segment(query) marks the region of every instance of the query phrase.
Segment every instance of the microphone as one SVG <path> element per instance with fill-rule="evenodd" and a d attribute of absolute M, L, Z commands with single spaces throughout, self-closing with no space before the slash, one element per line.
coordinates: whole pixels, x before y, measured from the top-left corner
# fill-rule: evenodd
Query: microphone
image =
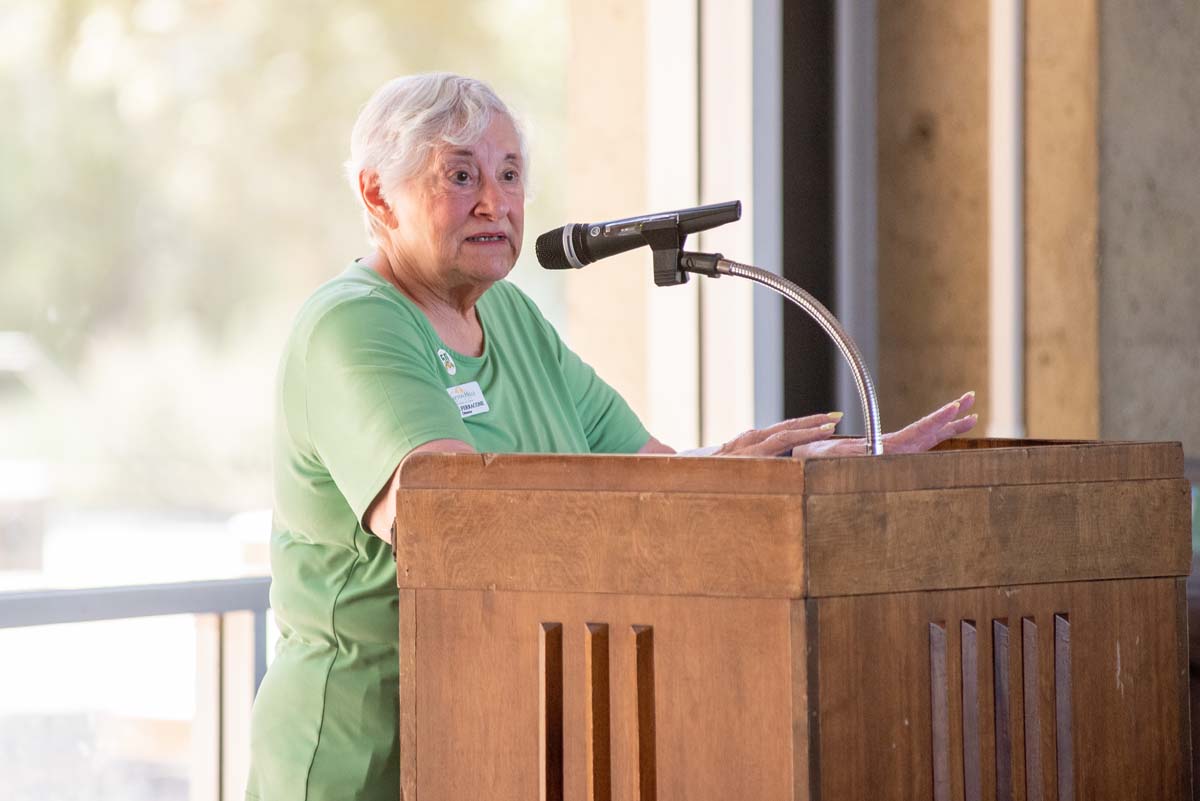
<path fill-rule="evenodd" d="M 608 222 L 571 224 L 546 232 L 537 238 L 535 248 L 538 261 L 545 269 L 558 269 L 581 268 L 595 261 L 648 244 L 642 229 L 648 225 L 660 229 L 665 224 L 674 223 L 680 244 L 686 235 L 713 228 L 739 219 L 741 214 L 741 201 L 731 201 L 722 203 L 626 218 Z"/>

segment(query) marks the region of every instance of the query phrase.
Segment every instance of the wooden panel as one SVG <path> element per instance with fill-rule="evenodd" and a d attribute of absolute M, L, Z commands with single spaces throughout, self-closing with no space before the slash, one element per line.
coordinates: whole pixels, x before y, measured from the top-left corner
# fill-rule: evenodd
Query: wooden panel
<path fill-rule="evenodd" d="M 1025 4 L 1024 257 L 1025 293 L 1025 406 L 1027 430 L 1039 436 L 1098 437 L 1100 430 L 1098 215 L 1099 211 L 1098 0 L 1032 0 Z"/>
<path fill-rule="evenodd" d="M 962 782 L 961 765 L 977 759 L 980 798 L 998 797 L 997 728 L 1011 738 L 1012 798 L 1056 800 L 1065 780 L 1072 782 L 1077 799 L 1182 799 L 1188 796 L 1186 706 L 1181 701 L 1186 665 L 1178 607 L 1181 584 L 1177 579 L 1149 579 L 820 599 L 810 603 L 818 618 L 821 797 L 833 799 L 935 799 L 935 775 L 930 623 L 939 623 L 946 636 L 945 651 L 956 664 L 949 666 L 949 698 L 965 703 L 971 678 L 978 688 L 974 710 L 951 709 L 948 716 L 978 720 L 978 748 L 964 754 L 965 731 L 950 726 L 951 799 L 974 795 Z M 1008 718 L 996 721 L 994 621 L 1033 621 L 1037 630 L 1023 628 L 1023 637 L 1009 637 L 1005 665 L 1010 680 Z M 1035 793 L 1026 793 L 1025 707 L 1035 705 L 1041 753 Z M 975 621 L 974 670 L 964 677 L 962 621 Z M 1037 638 L 1036 677 L 1026 677 L 1028 633 Z M 1070 639 L 1055 636 L 1055 618 L 1061 614 L 1070 624 Z M 1071 731 L 1070 743 L 1057 743 L 1059 731 Z M 1014 691 L 1025 684 L 1036 687 L 1035 693 Z M 1065 700 L 1056 691 L 1070 686 Z M 1070 720 L 1059 719 L 1069 706 Z"/>
<path fill-rule="evenodd" d="M 1183 452 L 1179 443 L 1080 443 L 1039 446 L 1004 447 L 1005 440 L 987 440 L 988 448 L 974 447 L 928 453 L 862 458 L 843 458 L 808 461 L 805 466 L 806 495 L 859 492 L 888 492 L 978 486 L 1172 478 L 1183 477 Z M 956 447 L 972 442 L 968 440 L 955 440 L 952 444 Z"/>
<path fill-rule="evenodd" d="M 420 453 L 404 460 L 400 482 L 404 489 L 470 488 L 481 490 L 519 490 L 728 493 L 782 494 L 786 495 L 897 491 L 992 485 L 1170 478 L 1183 476 L 1184 454 L 1179 443 L 1114 443 L 987 439 L 957 439 L 946 442 L 933 453 L 811 460 L 634 456 L 449 454 Z"/>
<path fill-rule="evenodd" d="M 815 623 L 815 617 L 808 614 L 808 601 L 798 600 L 791 603 L 790 627 L 792 682 L 791 687 L 792 729 L 793 801 L 814 801 L 819 798 L 819 766 L 818 753 L 814 746 L 819 742 L 819 724 L 815 705 L 810 705 L 810 695 L 815 698 L 817 682 L 816 651 L 808 646 L 815 638 L 815 630 L 809 626 Z"/>
<path fill-rule="evenodd" d="M 792 604 L 787 601 L 419 590 L 417 596 L 416 666 L 420 673 L 416 728 L 421 747 L 421 770 L 416 780 L 418 794 L 405 799 L 538 798 L 540 785 L 539 642 L 544 621 L 561 622 L 563 634 L 564 797 L 570 801 L 593 798 L 586 750 L 590 672 L 585 659 L 588 624 L 608 626 L 612 798 L 634 801 L 648 784 L 638 769 L 641 750 L 637 734 L 646 710 L 639 710 L 639 675 L 638 634 L 653 627 L 656 798 L 668 801 L 744 798 L 794 801 L 792 773 L 793 690 L 792 659 L 806 649 L 792 643 Z"/>
<path fill-rule="evenodd" d="M 814 597 L 1107 578 L 1186 575 L 1190 567 L 1190 484 L 1180 480 L 1041 485 L 912 492 L 812 496 L 806 502 L 809 594 Z"/>
<path fill-rule="evenodd" d="M 469 588 L 772 597 L 798 597 L 802 592 L 803 582 L 801 505 L 798 498 L 767 495 L 721 495 L 593 492 L 585 493 L 401 490 L 397 559 L 399 584 L 409 588 Z"/>
<path fill-rule="evenodd" d="M 407 489 L 466 487 L 478 489 L 513 489 L 575 491 L 588 491 L 736 493 L 749 491 L 759 494 L 800 494 L 804 487 L 804 467 L 801 461 L 775 458 L 708 457 L 612 455 L 490 454 L 457 454 L 417 453 L 403 461 L 401 472 L 401 486 Z"/>
<path fill-rule="evenodd" d="M 418 771 L 417 713 L 416 634 L 416 610 L 415 593 L 410 590 L 399 590 L 399 667 L 400 697 L 401 797 L 410 801 L 416 798 L 416 792 Z"/>

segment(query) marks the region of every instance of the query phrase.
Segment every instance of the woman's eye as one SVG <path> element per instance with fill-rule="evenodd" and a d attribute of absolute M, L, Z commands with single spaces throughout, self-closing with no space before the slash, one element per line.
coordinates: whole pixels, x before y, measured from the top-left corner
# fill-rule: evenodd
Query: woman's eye
<path fill-rule="evenodd" d="M 464 185 L 470 182 L 471 176 L 466 170 L 460 170 L 452 173 L 451 177 L 453 182 Z"/>
<path fill-rule="evenodd" d="M 502 175 L 504 181 L 509 182 L 517 182 L 519 179 L 519 173 L 515 170 L 505 170 Z"/>

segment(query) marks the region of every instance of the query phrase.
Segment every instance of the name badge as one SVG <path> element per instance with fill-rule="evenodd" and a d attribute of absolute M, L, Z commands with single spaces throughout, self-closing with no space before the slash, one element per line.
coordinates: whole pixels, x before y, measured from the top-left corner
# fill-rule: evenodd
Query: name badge
<path fill-rule="evenodd" d="M 473 381 L 448 388 L 448 393 L 456 403 L 463 419 L 490 411 L 478 382 Z"/>

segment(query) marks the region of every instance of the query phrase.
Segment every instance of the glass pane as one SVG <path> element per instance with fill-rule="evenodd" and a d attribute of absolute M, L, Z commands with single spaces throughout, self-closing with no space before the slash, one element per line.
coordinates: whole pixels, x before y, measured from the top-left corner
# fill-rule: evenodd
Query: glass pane
<path fill-rule="evenodd" d="M 449 70 L 486 77 L 523 116 L 532 143 L 534 188 L 526 219 L 527 245 L 512 277 L 536 298 L 551 320 L 562 323 L 561 280 L 545 274 L 533 260 L 533 236 L 563 222 L 566 5 L 548 0 L 352 1 L 295 8 L 281 0 L 245 3 L 145 0 L 123 3 L 8 0 L 0 5 L 0 233 L 5 255 L 0 261 L 0 590 L 212 578 L 265 571 L 270 501 L 270 426 L 273 376 L 282 341 L 303 298 L 367 249 L 360 216 L 341 170 L 357 110 L 384 79 L 416 71 Z"/>
<path fill-rule="evenodd" d="M 119 621 L 0 630 L 0 740 L 0 784 L 5 798 L 51 800 L 87 798 L 97 801 L 186 801 L 195 783 L 215 780 L 215 731 L 196 723 L 196 708 L 211 709 L 215 700 L 206 697 L 197 703 L 197 686 L 214 686 L 211 669 L 197 673 L 197 620 L 187 615 Z"/>

